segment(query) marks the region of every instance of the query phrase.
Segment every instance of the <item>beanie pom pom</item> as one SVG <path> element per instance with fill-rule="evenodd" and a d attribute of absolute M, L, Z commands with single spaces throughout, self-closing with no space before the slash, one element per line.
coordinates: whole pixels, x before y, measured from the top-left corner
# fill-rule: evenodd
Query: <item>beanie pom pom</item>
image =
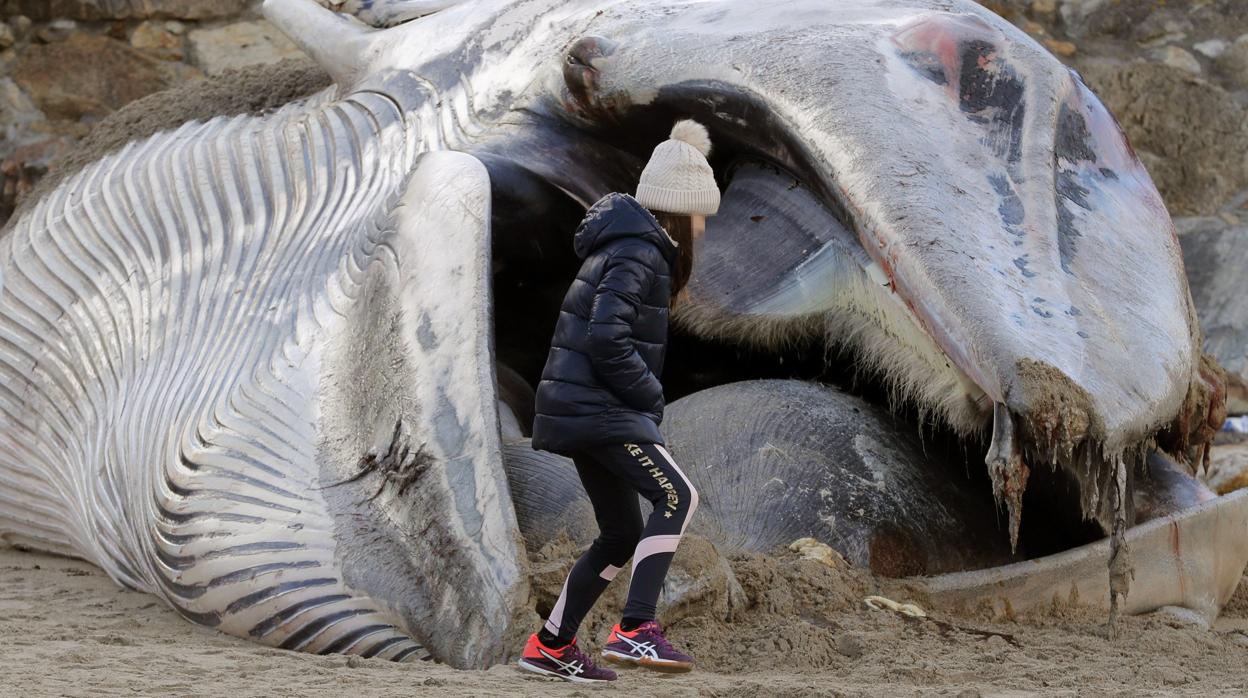
<path fill-rule="evenodd" d="M 672 129 L 670 137 L 693 146 L 705 157 L 709 157 L 712 147 L 709 133 L 705 126 L 696 121 L 690 119 L 686 119 L 677 122 Z"/>

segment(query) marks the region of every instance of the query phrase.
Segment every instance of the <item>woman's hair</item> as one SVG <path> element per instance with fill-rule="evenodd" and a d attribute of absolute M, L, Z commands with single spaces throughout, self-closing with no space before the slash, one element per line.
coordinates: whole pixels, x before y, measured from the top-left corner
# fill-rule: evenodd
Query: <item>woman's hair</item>
<path fill-rule="evenodd" d="M 692 271 L 694 258 L 691 216 L 684 214 L 676 214 L 654 210 L 654 215 L 660 224 L 677 244 L 677 258 L 671 275 L 671 296 L 674 301 L 679 293 L 687 283 Z"/>

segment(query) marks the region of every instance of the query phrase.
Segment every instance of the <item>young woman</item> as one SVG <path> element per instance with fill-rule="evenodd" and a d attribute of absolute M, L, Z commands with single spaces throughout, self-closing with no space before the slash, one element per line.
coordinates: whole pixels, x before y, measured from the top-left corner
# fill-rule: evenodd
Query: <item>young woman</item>
<path fill-rule="evenodd" d="M 536 398 L 532 447 L 570 456 L 594 509 L 600 534 L 573 567 L 543 628 L 529 638 L 519 663 L 524 669 L 573 681 L 611 681 L 616 673 L 596 666 L 575 642 L 578 625 L 620 569 L 632 558 L 632 576 L 622 620 L 613 628 L 601 653 L 608 660 L 667 671 L 690 671 L 694 659 L 672 647 L 655 619 L 657 599 L 679 541 L 697 507 L 698 494 L 667 451 L 659 429 L 665 402 L 659 378 L 665 356 L 669 304 L 691 275 L 694 240 L 704 232 L 705 217 L 718 211 L 720 194 L 707 159 L 711 145 L 706 129 L 693 120 L 677 122 L 669 139 L 657 147 L 642 174 L 636 198 L 613 192 L 590 208 L 574 237 L 575 251 L 584 261 L 564 300 Z M 643 524 L 637 493 L 653 503 L 655 509 Z"/>

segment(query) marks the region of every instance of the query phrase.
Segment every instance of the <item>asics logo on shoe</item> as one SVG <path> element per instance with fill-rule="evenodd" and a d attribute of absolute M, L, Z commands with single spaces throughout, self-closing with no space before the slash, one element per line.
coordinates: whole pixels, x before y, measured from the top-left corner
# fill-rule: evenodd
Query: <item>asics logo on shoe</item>
<path fill-rule="evenodd" d="M 555 664 L 562 670 L 568 673 L 569 676 L 575 676 L 584 672 L 584 666 L 580 661 L 564 662 L 548 653 L 543 649 L 539 648 L 539 652 L 547 659 Z"/>
<path fill-rule="evenodd" d="M 658 654 L 653 644 L 649 642 L 637 642 L 628 637 L 617 633 L 617 637 L 628 644 L 633 652 L 642 657 L 647 657 L 653 659 L 658 659 Z"/>

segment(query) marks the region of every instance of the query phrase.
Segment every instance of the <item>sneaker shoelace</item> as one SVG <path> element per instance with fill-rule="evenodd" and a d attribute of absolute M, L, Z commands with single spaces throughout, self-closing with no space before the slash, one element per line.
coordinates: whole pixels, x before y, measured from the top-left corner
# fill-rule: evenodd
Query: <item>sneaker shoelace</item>
<path fill-rule="evenodd" d="M 572 643 L 568 650 L 572 660 L 580 663 L 584 667 L 586 671 L 593 670 L 595 666 L 591 659 L 582 651 L 578 643 Z"/>
<path fill-rule="evenodd" d="M 674 649 L 663 633 L 662 629 L 656 621 L 652 621 L 642 625 L 639 629 L 649 633 L 653 638 L 653 643 L 666 652 L 674 652 Z"/>

